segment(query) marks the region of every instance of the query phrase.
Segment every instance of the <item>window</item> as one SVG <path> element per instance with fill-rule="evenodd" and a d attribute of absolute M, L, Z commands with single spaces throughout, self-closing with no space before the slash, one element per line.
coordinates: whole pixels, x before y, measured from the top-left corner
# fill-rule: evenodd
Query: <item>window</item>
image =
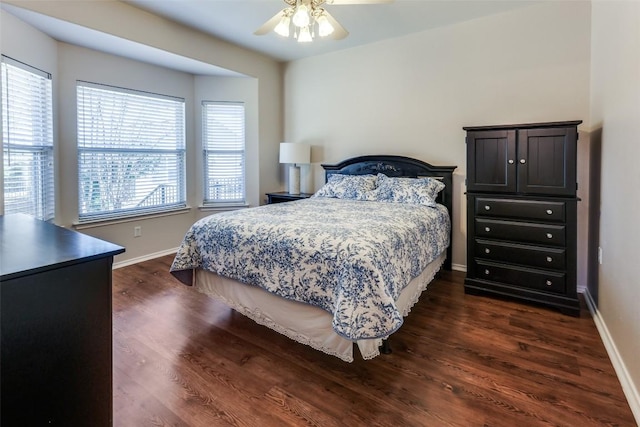
<path fill-rule="evenodd" d="M 2 55 L 1 71 L 2 85 L 3 190 L 4 201 L 3 214 L 24 213 L 43 220 L 54 219 L 53 129 L 52 86 L 51 75 Z"/>
<path fill-rule="evenodd" d="M 79 222 L 106 219 L 113 219 L 176 209 L 186 207 L 185 174 L 185 138 L 184 134 L 185 108 L 184 99 L 78 81 L 77 86 L 79 192 Z"/>
<path fill-rule="evenodd" d="M 204 168 L 204 206 L 223 203 L 240 204 L 245 202 L 245 109 L 243 103 L 223 102 L 212 102 L 204 101 L 203 106 L 203 130 Z"/>

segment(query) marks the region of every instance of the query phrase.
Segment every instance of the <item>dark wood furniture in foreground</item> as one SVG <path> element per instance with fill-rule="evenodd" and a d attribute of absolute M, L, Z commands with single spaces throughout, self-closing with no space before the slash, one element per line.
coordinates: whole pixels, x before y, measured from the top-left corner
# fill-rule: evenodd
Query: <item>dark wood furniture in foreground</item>
<path fill-rule="evenodd" d="M 0 377 L 1 381 L 0 422 L 1 426 L 112 426 L 112 361 L 111 272 L 113 256 L 125 251 L 122 247 L 44 222 L 22 214 L 0 216 Z"/>
<path fill-rule="evenodd" d="M 310 193 L 291 194 L 287 192 L 273 192 L 271 193 L 266 193 L 267 199 L 267 203 L 269 204 L 286 202 L 308 198 L 313 195 Z"/>
<path fill-rule="evenodd" d="M 580 317 L 570 317 L 545 307 L 464 294 L 463 273 L 446 271 L 431 283 L 400 329 L 390 337 L 394 352 L 365 362 L 359 358 L 350 364 L 297 343 L 237 313 L 214 300 L 179 283 L 168 272 L 174 256 L 166 256 L 113 271 L 114 347 L 114 426 L 122 426 L 307 426 L 443 426 L 456 427 L 571 426 L 592 427 L 637 425 L 596 328 L 583 303 Z"/>
<path fill-rule="evenodd" d="M 463 127 L 467 132 L 467 275 L 465 286 L 466 292 L 506 296 L 551 306 L 567 314 L 578 315 L 580 311 L 577 293 L 577 188 L 576 177 L 577 127 L 582 121 L 472 127 Z"/>

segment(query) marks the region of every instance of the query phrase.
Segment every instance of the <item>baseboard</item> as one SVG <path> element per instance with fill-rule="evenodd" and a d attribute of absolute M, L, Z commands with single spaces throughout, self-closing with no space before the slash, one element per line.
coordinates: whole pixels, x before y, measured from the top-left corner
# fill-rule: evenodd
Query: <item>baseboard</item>
<path fill-rule="evenodd" d="M 162 251 L 153 253 L 138 257 L 132 258 L 119 262 L 115 262 L 113 265 L 113 269 L 117 269 L 142 262 L 150 260 L 164 256 L 174 254 L 177 252 L 178 248 L 169 249 Z"/>
<path fill-rule="evenodd" d="M 467 270 L 467 269 L 466 265 L 458 264 L 452 264 L 452 270 L 457 271 L 466 272 Z"/>
<path fill-rule="evenodd" d="M 640 394 L 629 373 L 624 362 L 619 353 L 616 346 L 600 313 L 588 290 L 589 289 L 585 289 L 584 294 L 587 305 L 611 361 L 617 376 L 620 382 L 625 396 L 636 421 L 636 424 L 640 425 Z"/>

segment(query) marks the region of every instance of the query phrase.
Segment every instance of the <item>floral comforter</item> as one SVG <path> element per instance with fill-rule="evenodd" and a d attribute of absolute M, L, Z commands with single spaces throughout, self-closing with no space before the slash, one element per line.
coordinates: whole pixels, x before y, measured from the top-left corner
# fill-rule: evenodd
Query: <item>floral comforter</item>
<path fill-rule="evenodd" d="M 187 233 L 174 259 L 171 272 L 180 279 L 184 279 L 181 271 L 201 268 L 241 282 L 261 287 L 279 296 L 317 306 L 333 314 L 332 328 L 340 335 L 351 340 L 387 337 L 401 326 L 403 317 L 394 304 L 402 289 L 449 245 L 450 218 L 443 205 L 431 206 L 325 198 L 312 198 L 211 215 L 195 223 Z"/>

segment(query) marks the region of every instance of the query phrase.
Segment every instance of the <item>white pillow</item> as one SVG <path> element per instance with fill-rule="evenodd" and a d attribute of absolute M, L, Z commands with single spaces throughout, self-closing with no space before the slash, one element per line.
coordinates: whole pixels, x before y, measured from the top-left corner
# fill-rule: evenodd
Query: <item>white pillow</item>
<path fill-rule="evenodd" d="M 376 175 L 355 175 L 333 174 L 329 176 L 327 183 L 316 192 L 312 197 L 322 197 L 357 200 L 375 200 L 375 196 L 374 191 L 376 187 L 377 179 Z"/>
<path fill-rule="evenodd" d="M 376 201 L 401 203 L 418 204 L 429 206 L 435 206 L 437 194 L 446 186 L 440 181 L 434 178 L 406 178 L 388 177 L 383 174 L 378 174 L 377 178 Z"/>

